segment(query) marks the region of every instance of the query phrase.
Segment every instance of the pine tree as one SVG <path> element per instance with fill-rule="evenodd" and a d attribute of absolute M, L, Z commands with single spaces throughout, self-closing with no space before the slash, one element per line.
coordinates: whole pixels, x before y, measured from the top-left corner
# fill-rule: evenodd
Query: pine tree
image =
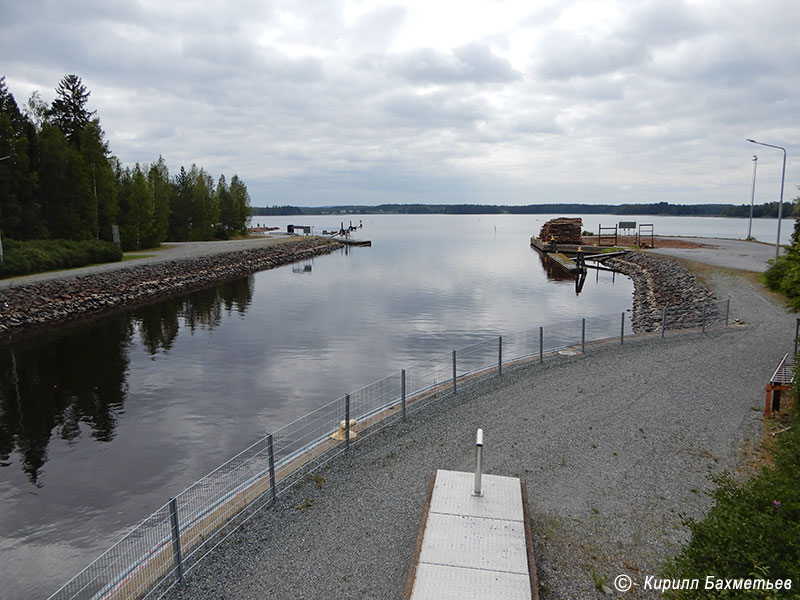
<path fill-rule="evenodd" d="M 86 106 L 90 93 L 77 75 L 69 74 L 63 78 L 56 89 L 57 98 L 53 101 L 50 111 L 50 115 L 54 123 L 60 127 L 70 144 L 77 146 L 79 142 L 79 135 L 81 131 L 90 121 L 96 111 L 87 111 Z"/>

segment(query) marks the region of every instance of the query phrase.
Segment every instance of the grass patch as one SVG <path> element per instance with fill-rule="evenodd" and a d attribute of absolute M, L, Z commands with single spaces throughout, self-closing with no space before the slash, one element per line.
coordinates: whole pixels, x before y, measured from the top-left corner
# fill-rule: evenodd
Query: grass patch
<path fill-rule="evenodd" d="M 704 579 L 708 574 L 720 578 L 741 579 L 792 580 L 793 586 L 800 585 L 800 464 L 800 431 L 797 393 L 795 389 L 795 400 L 779 433 L 774 436 L 775 444 L 769 449 L 773 464 L 762 467 L 756 475 L 740 483 L 727 473 L 715 478 L 716 488 L 711 494 L 716 504 L 702 521 L 684 518 L 684 522 L 691 530 L 692 538 L 677 557 L 668 563 L 663 576 L 672 579 Z M 731 597 L 725 590 L 704 590 L 702 584 L 698 590 L 672 591 L 667 597 L 681 599 Z M 794 586 L 789 595 L 768 590 L 748 591 L 748 597 L 762 600 L 780 597 L 800 597 Z"/>
<path fill-rule="evenodd" d="M 116 244 L 100 240 L 73 241 L 69 240 L 37 240 L 21 241 L 8 239 L 3 241 L 4 247 L 4 258 L 0 265 L 0 277 L 9 277 L 47 271 L 74 268 L 96 263 L 119 262 L 122 258 L 122 252 Z"/>

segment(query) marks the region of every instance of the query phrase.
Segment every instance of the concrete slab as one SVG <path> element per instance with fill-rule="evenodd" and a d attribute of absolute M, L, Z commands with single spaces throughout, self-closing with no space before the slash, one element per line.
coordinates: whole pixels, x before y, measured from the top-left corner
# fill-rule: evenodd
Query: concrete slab
<path fill-rule="evenodd" d="M 527 575 L 468 569 L 454 569 L 448 566 L 421 564 L 417 572 L 417 584 L 414 590 L 414 600 L 478 600 L 489 597 L 496 599 L 513 600 L 529 600 L 531 596 L 529 579 Z M 486 596 L 482 590 L 492 590 L 493 596 Z"/>
<path fill-rule="evenodd" d="M 520 522 L 495 519 L 469 517 L 458 515 L 448 515 L 430 512 L 420 557 L 420 563 L 447 565 L 457 567 L 507 572 L 528 575 L 524 525 Z"/>
<path fill-rule="evenodd" d="M 438 470 L 430 508 L 430 512 L 453 514 L 511 520 L 522 522 L 523 516 L 520 481 L 515 478 L 487 475 L 482 475 L 482 486 L 484 493 L 481 497 L 473 496 L 474 474 L 470 473 Z"/>
<path fill-rule="evenodd" d="M 533 587 L 530 571 L 531 557 L 529 553 L 522 486 L 518 478 L 484 475 L 482 479 L 482 496 L 473 496 L 474 473 L 438 470 L 433 485 L 429 490 L 430 498 L 418 548 L 418 554 L 405 596 L 414 600 L 470 598 L 477 600 L 489 600 L 500 598 L 531 600 Z"/>

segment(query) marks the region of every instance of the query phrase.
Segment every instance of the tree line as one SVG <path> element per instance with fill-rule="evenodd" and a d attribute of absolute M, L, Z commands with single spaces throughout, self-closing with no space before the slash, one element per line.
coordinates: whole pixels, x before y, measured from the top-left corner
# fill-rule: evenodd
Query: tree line
<path fill-rule="evenodd" d="M 55 100 L 48 106 L 35 91 L 21 109 L 5 83 L 5 77 L 0 77 L 0 227 L 3 237 L 18 239 L 113 240 L 113 226 L 118 226 L 121 246 L 125 250 L 154 247 L 166 240 L 178 241 L 220 239 L 246 232 L 250 211 L 250 199 L 246 185 L 236 174 L 228 181 L 223 174 L 215 181 L 208 172 L 194 164 L 171 177 L 163 156 L 151 164 L 122 165 L 110 151 L 96 111 L 88 111 L 87 104 L 90 93 L 77 75 L 69 74 L 58 83 Z"/>
<path fill-rule="evenodd" d="M 578 214 L 646 215 L 655 216 L 704 216 L 749 217 L 750 205 L 735 206 L 731 204 L 710 204 L 688 205 L 660 202 L 645 204 L 623 204 L 619 205 L 605 204 L 559 203 L 522 205 L 450 204 L 383 204 L 375 206 L 349 205 L 314 207 L 279 206 L 267 207 L 254 207 L 251 214 L 260 216 L 297 215 L 353 214 L 557 214 L 561 213 Z M 778 213 L 778 202 L 773 202 L 754 206 L 754 217 L 769 217 L 776 218 Z M 796 216 L 796 205 L 790 202 L 784 202 L 783 217 L 787 218 Z"/>

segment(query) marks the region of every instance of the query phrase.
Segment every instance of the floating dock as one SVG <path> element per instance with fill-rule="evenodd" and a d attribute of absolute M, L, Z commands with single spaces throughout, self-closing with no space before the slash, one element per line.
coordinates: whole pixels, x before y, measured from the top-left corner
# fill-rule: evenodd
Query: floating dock
<path fill-rule="evenodd" d="M 335 237 L 331 238 L 343 244 L 353 246 L 371 246 L 372 244 L 371 240 L 359 240 L 348 238 L 343 238 Z"/>

